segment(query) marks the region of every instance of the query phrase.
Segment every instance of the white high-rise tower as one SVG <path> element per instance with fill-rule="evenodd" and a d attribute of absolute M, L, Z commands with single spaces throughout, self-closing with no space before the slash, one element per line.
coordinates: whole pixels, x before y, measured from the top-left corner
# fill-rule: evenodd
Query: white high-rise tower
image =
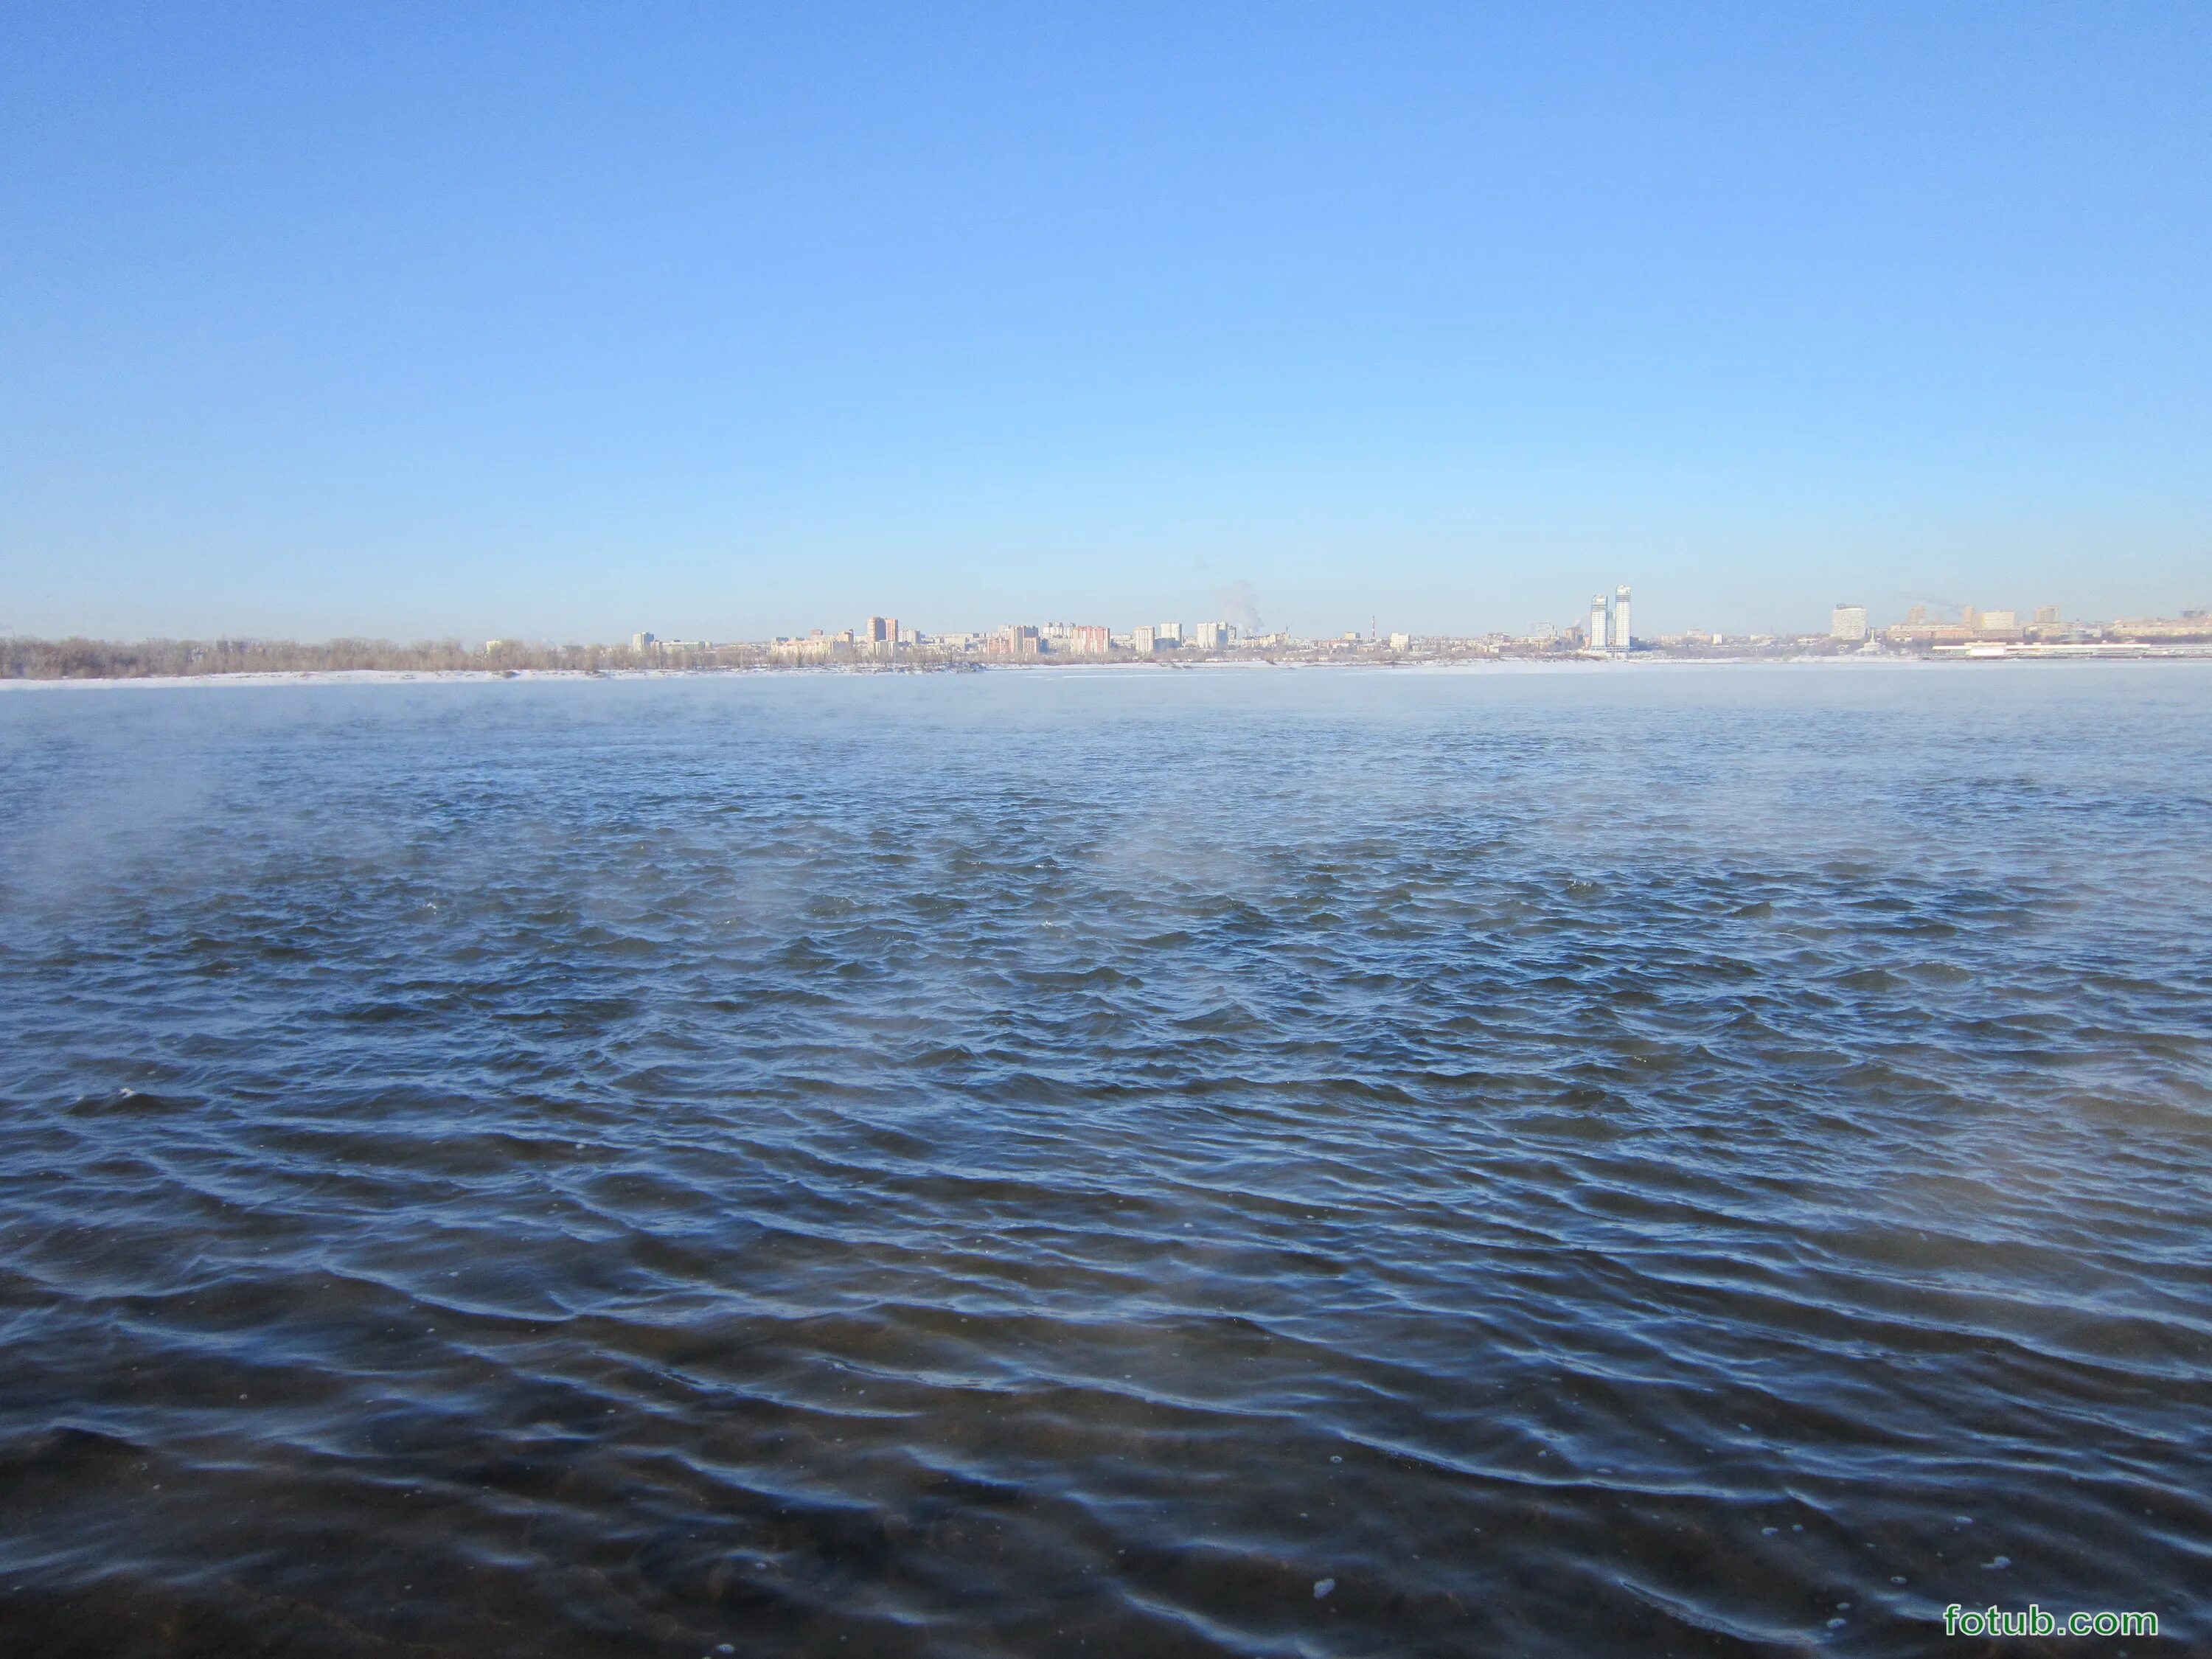
<path fill-rule="evenodd" d="M 1622 585 L 1616 589 L 1613 611 L 1610 644 L 1613 649 L 1625 653 L 1631 648 L 1630 617 L 1631 614 L 1631 590 L 1627 585 Z"/>
<path fill-rule="evenodd" d="M 1606 595 L 1601 592 L 1592 598 L 1586 647 L 1592 651 L 1605 650 L 1607 641 L 1607 605 Z"/>

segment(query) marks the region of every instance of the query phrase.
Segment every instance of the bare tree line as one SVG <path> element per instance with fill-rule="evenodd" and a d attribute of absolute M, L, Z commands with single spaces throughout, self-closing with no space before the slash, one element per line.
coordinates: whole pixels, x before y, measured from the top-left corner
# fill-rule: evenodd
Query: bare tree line
<path fill-rule="evenodd" d="M 765 659 L 757 647 L 726 646 L 696 650 L 653 645 L 641 653 L 628 647 L 501 642 L 487 652 L 452 640 L 404 643 L 355 637 L 314 643 L 227 637 L 207 641 L 157 639 L 128 642 L 75 637 L 55 641 L 23 637 L 0 638 L 0 678 L 71 679 L 199 677 L 242 673 L 368 670 L 406 672 L 558 670 L 591 672 L 646 668 L 745 667 Z"/>

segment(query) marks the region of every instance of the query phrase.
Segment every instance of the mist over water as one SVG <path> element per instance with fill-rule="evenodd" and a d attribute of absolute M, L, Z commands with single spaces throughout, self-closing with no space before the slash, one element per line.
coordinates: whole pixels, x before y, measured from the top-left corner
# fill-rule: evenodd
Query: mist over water
<path fill-rule="evenodd" d="M 1946 1605 L 2155 1609 L 2163 1653 L 2212 1642 L 2212 674 L 2179 664 L 1941 669 L 1025 674 L 6 692 L 0 711 L 0 1645 L 11 1654 L 1285 1655 L 1927 1653 Z"/>

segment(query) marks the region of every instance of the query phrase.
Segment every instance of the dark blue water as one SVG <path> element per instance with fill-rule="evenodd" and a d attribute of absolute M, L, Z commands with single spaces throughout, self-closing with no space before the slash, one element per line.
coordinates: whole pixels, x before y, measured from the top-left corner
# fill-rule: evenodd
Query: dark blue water
<path fill-rule="evenodd" d="M 6 691 L 0 718 L 0 1647 L 13 1654 L 1682 1655 L 2087 1651 L 2082 1643 L 1945 1644 L 1943 1606 L 2156 1610 L 2163 1653 L 2212 1643 L 2212 675 L 2179 664 L 1907 670 L 1122 673 Z"/>

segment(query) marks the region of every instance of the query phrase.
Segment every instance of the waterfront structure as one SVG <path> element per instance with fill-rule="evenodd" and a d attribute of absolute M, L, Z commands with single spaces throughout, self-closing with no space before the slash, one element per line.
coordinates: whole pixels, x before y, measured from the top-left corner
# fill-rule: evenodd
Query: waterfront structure
<path fill-rule="evenodd" d="M 1147 656 L 1154 654 L 1158 648 L 1158 640 L 1156 629 L 1151 625 L 1139 625 L 1132 629 L 1131 647 L 1138 655 Z"/>
<path fill-rule="evenodd" d="M 1592 596 L 1586 641 L 1589 650 L 1601 652 L 1607 647 L 1608 612 L 1607 596 L 1601 592 Z"/>
<path fill-rule="evenodd" d="M 1021 660 L 1035 660 L 1042 655 L 1042 641 L 1038 629 L 1032 625 L 1016 625 L 1011 624 L 994 631 L 987 643 L 987 655 Z"/>
<path fill-rule="evenodd" d="M 1863 642 L 1869 636 L 1868 612 L 1865 605 L 1838 604 L 1832 609 L 1830 637 L 1837 641 L 1854 643 Z"/>
<path fill-rule="evenodd" d="M 1184 641 L 1184 626 L 1180 623 L 1158 623 L 1152 627 L 1156 644 L 1182 645 Z"/>
<path fill-rule="evenodd" d="M 1218 650 L 1229 648 L 1234 642 L 1237 631 L 1234 626 L 1224 622 L 1202 622 L 1196 625 L 1195 643 L 1200 649 Z"/>
<path fill-rule="evenodd" d="M 1620 585 L 1615 592 L 1610 641 L 1613 650 L 1625 653 L 1632 649 L 1632 638 L 1630 623 L 1631 590 L 1627 585 Z"/>

